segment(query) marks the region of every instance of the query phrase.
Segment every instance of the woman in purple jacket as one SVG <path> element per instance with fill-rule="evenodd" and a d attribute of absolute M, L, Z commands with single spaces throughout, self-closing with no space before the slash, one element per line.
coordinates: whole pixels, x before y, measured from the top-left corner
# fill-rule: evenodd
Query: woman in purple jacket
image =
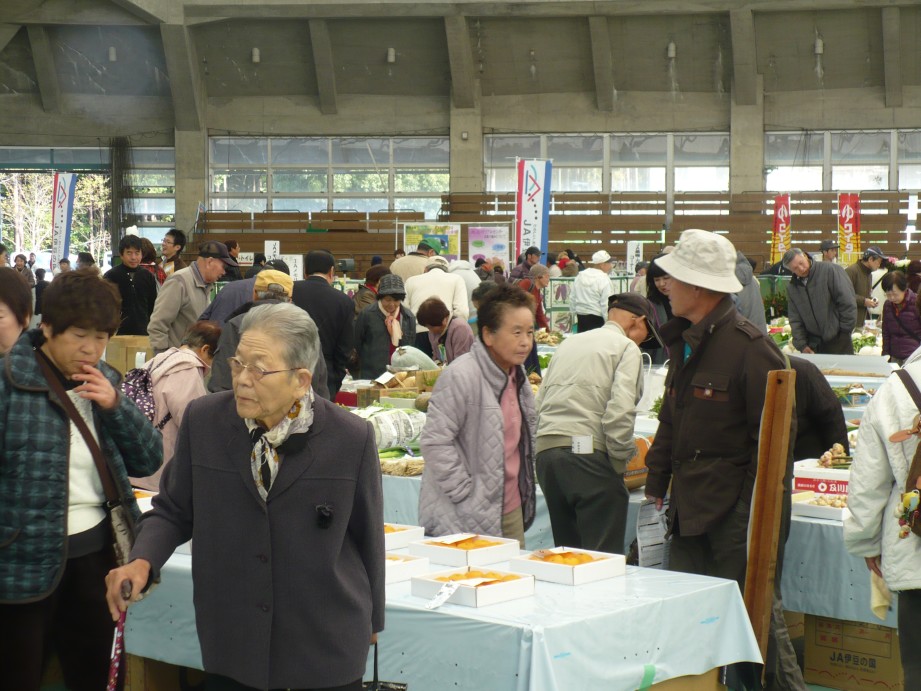
<path fill-rule="evenodd" d="M 435 296 L 426 300 L 419 306 L 416 317 L 419 324 L 427 328 L 435 360 L 447 365 L 469 351 L 475 339 L 471 328 L 465 319 L 458 317 L 453 317 L 444 302 Z"/>
<path fill-rule="evenodd" d="M 892 271 L 883 276 L 881 283 L 886 296 L 883 311 L 882 333 L 883 337 L 882 354 L 888 356 L 893 363 L 901 364 L 921 343 L 921 319 L 918 308 L 916 294 L 909 289 L 906 276 L 901 271 Z"/>

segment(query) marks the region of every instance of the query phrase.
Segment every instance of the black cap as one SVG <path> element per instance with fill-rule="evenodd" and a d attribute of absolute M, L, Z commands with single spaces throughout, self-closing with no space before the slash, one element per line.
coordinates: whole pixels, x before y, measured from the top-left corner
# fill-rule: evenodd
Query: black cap
<path fill-rule="evenodd" d="M 617 308 L 645 318 L 649 334 L 647 338 L 639 345 L 643 347 L 663 347 L 664 345 L 655 327 L 655 318 L 654 305 L 646 298 L 636 291 L 612 295 L 608 300 L 608 309 Z"/>
<path fill-rule="evenodd" d="M 820 244 L 820 250 L 825 251 L 839 248 L 839 244 L 837 240 L 823 240 Z"/>
<path fill-rule="evenodd" d="M 222 243 L 214 241 L 209 241 L 204 243 L 200 246 L 198 256 L 203 257 L 218 258 L 222 260 L 226 265 L 234 267 L 238 266 L 237 262 L 232 258 L 226 246 Z"/>
<path fill-rule="evenodd" d="M 880 258 L 885 259 L 885 256 L 878 246 L 871 246 L 866 249 L 864 253 L 865 257 L 876 257 Z"/>
<path fill-rule="evenodd" d="M 531 255 L 535 255 L 539 256 L 543 254 L 543 252 L 539 248 L 535 246 L 530 246 L 525 252 L 525 256 Z"/>
<path fill-rule="evenodd" d="M 265 267 L 273 269 L 280 271 L 285 274 L 290 276 L 290 269 L 286 262 L 281 259 L 275 258 L 274 259 L 267 261 Z"/>

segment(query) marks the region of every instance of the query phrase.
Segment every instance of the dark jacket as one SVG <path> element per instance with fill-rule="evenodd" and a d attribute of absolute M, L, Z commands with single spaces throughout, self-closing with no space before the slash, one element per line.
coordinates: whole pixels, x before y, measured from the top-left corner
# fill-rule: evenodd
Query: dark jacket
<path fill-rule="evenodd" d="M 856 307 L 853 287 L 841 267 L 828 262 L 815 262 L 810 259 L 811 267 L 806 282 L 794 275 L 787 288 L 788 312 L 794 347 L 801 352 L 808 346 L 816 350 L 820 343 L 830 342 L 842 333 L 852 333 L 856 323 Z"/>
<path fill-rule="evenodd" d="M 665 385 L 665 393 L 655 440 L 647 455 L 648 476 L 645 494 L 662 499 L 672 481 L 669 517 L 672 530 L 683 536 L 703 535 L 737 506 L 748 512 L 757 468 L 757 448 L 768 370 L 785 369 L 785 362 L 773 341 L 750 322 L 739 315 L 728 295 L 696 326 L 681 318 L 672 319 L 662 330 L 661 335 L 669 351 L 670 363 Z M 691 346 L 690 356 L 685 360 L 685 343 Z"/>
<path fill-rule="evenodd" d="M 209 392 L 214 393 L 232 389 L 232 377 L 227 360 L 235 354 L 240 338 L 242 322 L 246 313 L 253 307 L 259 304 L 278 304 L 279 300 L 270 299 L 257 302 L 250 302 L 240 307 L 224 322 L 223 326 L 211 369 L 211 376 L 207 387 Z M 311 387 L 315 394 L 329 401 L 330 397 L 327 382 L 327 370 L 325 361 L 321 354 L 313 371 Z"/>
<path fill-rule="evenodd" d="M 182 542 L 194 539 L 193 576 L 196 621 L 204 668 L 256 688 L 321 688 L 343 685 L 363 676 L 372 633 L 383 629 L 385 612 L 383 507 L 380 469 L 374 433 L 369 423 L 325 400 L 315 399 L 313 424 L 307 433 L 293 436 L 281 447 L 282 461 L 266 502 L 257 493 L 250 463 L 252 444 L 243 420 L 237 415 L 232 392 L 197 398 L 187 409 L 173 459 L 165 469 L 152 511 L 144 515 L 132 558 L 146 558 L 157 572 Z M 325 528 L 319 519 L 319 507 L 327 507 L 333 517 Z"/>
<path fill-rule="evenodd" d="M 508 277 L 510 281 L 519 281 L 529 276 L 531 266 L 528 264 L 527 259 L 514 267 L 509 273 Z"/>
<path fill-rule="evenodd" d="M 355 345 L 359 362 L 361 379 L 373 379 L 384 373 L 390 361 L 390 352 L 391 339 L 386 327 L 384 315 L 376 301 L 362 310 L 355 322 Z M 399 346 L 414 346 L 416 335 L 416 320 L 414 314 L 403 304 L 400 309 L 400 325 L 403 333 Z"/>
<path fill-rule="evenodd" d="M 896 314 L 895 306 L 888 300 L 883 304 L 882 339 L 882 354 L 888 356 L 894 361 L 902 361 L 909 357 L 921 343 L 921 320 L 916 306 L 917 296 L 913 291 L 908 290 L 905 295 L 901 310 Z"/>
<path fill-rule="evenodd" d="M 43 291 L 51 284 L 45 280 L 36 281 L 35 288 L 35 306 L 34 311 L 36 315 L 42 314 L 42 307 Z"/>
<path fill-rule="evenodd" d="M 321 276 L 310 276 L 306 280 L 294 281 L 292 302 L 306 311 L 317 324 L 323 354 L 328 370 L 328 388 L 333 399 L 338 392 L 345 374 L 352 353 L 354 340 L 354 307 L 351 299 L 341 291 L 333 287 Z"/>
<path fill-rule="evenodd" d="M 868 298 L 872 298 L 872 270 L 865 265 L 860 259 L 857 262 L 845 268 L 845 273 L 849 279 L 854 289 L 855 296 L 856 316 L 856 324 L 859 328 L 863 327 L 864 322 L 867 317 L 867 308 L 864 301 Z"/>
<path fill-rule="evenodd" d="M 368 306 L 376 303 L 377 299 L 377 292 L 366 284 L 359 287 L 353 297 L 355 317 L 357 318 L 360 313 Z"/>
<path fill-rule="evenodd" d="M 790 357 L 789 362 L 796 373 L 795 394 L 795 410 L 797 423 L 793 459 L 797 461 L 812 458 L 818 458 L 835 443 L 841 443 L 847 452 L 849 446 L 847 435 L 846 423 L 840 402 L 825 377 L 816 365 L 804 358 Z"/>
<path fill-rule="evenodd" d="M 131 269 L 121 263 L 104 274 L 104 278 L 112 282 L 118 287 L 122 299 L 121 312 L 121 322 L 116 335 L 147 335 L 147 328 L 158 293 L 158 285 L 156 280 L 150 272 L 140 267 Z"/>
<path fill-rule="evenodd" d="M 236 281 L 223 287 L 199 317 L 199 320 L 213 320 L 223 325 L 241 306 L 252 303 L 255 285 L 255 277 Z"/>
<path fill-rule="evenodd" d="M 24 333 L 5 357 L 0 357 L 0 603 L 24 603 L 43 599 L 58 585 L 67 559 L 68 476 L 71 429 L 69 418 L 53 396 L 35 358 L 35 350 L 44 340 L 39 330 Z M 131 400 L 119 394 L 116 410 L 106 411 L 93 404 L 95 426 L 102 451 L 114 476 L 120 497 L 136 520 L 140 515 L 127 475 L 144 476 L 154 473 L 162 463 L 162 438 Z M 117 389 L 121 378 L 116 370 L 101 361 L 97 367 Z"/>
<path fill-rule="evenodd" d="M 767 332 L 767 325 L 760 283 L 754 276 L 752 266 L 743 253 L 737 251 L 737 261 L 735 271 L 736 277 L 743 286 L 741 291 L 733 295 L 733 300 L 739 312 L 760 329 Z"/>
<path fill-rule="evenodd" d="M 261 271 L 267 267 L 263 264 L 255 264 L 246 270 L 245 277 L 246 279 L 253 278 Z"/>

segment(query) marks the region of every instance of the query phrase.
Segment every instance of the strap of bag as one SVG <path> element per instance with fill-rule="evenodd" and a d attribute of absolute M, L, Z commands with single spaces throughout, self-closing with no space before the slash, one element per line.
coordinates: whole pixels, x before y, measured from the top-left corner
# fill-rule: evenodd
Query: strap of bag
<path fill-rule="evenodd" d="M 102 483 L 105 496 L 107 500 L 107 508 L 111 508 L 120 504 L 120 500 L 112 474 L 103 456 L 99 446 L 89 429 L 85 421 L 68 396 L 57 376 L 48 363 L 37 350 L 35 356 L 46 380 L 70 419 L 76 426 L 80 432 L 92 456 Z"/>
<path fill-rule="evenodd" d="M 921 391 L 911 376 L 903 369 L 898 369 L 896 372 L 912 399 L 917 408 L 921 411 Z"/>

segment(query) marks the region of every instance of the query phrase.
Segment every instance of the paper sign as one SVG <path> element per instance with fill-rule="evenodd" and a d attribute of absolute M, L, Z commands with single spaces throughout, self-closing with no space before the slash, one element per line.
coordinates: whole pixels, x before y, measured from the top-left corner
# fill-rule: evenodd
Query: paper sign
<path fill-rule="evenodd" d="M 280 250 L 280 241 L 276 240 L 272 240 L 270 241 L 265 241 L 264 246 L 264 252 L 267 260 L 270 259 L 280 258 L 281 251 Z"/>
<path fill-rule="evenodd" d="M 254 252 L 242 252 L 242 251 L 238 253 L 237 259 L 237 263 L 242 266 L 251 266 L 254 262 Z"/>
<path fill-rule="evenodd" d="M 467 533 L 461 533 L 435 538 L 428 541 L 431 543 L 439 543 L 447 545 L 455 544 L 464 540 L 477 537 L 477 534 Z"/>
<path fill-rule="evenodd" d="M 575 436 L 571 438 L 572 440 L 572 445 L 571 449 L 573 454 L 589 454 L 593 453 L 593 436 Z"/>
<path fill-rule="evenodd" d="M 425 609 L 431 610 L 436 609 L 446 602 L 454 593 L 458 589 L 459 585 L 457 582 L 446 582 L 432 599 L 424 605 Z"/>
<path fill-rule="evenodd" d="M 294 281 L 303 280 L 305 276 L 303 271 L 304 267 L 303 261 L 304 257 L 300 254 L 281 254 L 278 258 L 285 262 L 289 269 L 289 274 Z"/>

